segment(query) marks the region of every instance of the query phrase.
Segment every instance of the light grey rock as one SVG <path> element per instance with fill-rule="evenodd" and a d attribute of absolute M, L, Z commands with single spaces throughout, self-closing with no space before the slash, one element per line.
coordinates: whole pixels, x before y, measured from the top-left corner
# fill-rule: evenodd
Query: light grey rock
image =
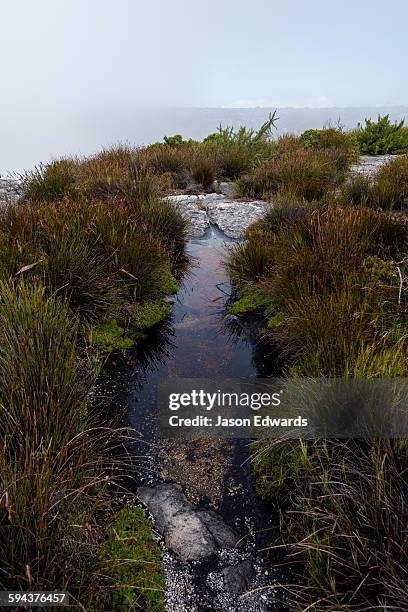
<path fill-rule="evenodd" d="M 182 195 L 167 196 L 167 200 L 174 203 L 180 211 L 183 216 L 188 222 L 188 232 L 189 236 L 202 236 L 210 225 L 210 222 L 203 203 L 202 203 L 197 195 Z"/>
<path fill-rule="evenodd" d="M 175 203 L 185 217 L 189 222 L 189 236 L 202 236 L 211 223 L 217 226 L 229 237 L 234 238 L 242 238 L 245 234 L 246 229 L 265 214 L 267 203 L 260 201 L 238 201 L 229 199 L 225 195 L 217 193 L 198 195 L 182 195 L 168 196 L 168 200 Z"/>
<path fill-rule="evenodd" d="M 218 185 L 218 189 L 220 193 L 228 197 L 232 197 L 233 196 L 234 188 L 235 184 L 232 182 L 219 182 Z"/>
<path fill-rule="evenodd" d="M 256 221 L 263 217 L 266 211 L 267 206 L 265 202 L 259 201 L 246 202 L 240 201 L 233 201 L 224 199 L 223 201 L 214 200 L 207 203 L 206 208 L 210 222 L 216 225 L 228 236 L 232 238 L 239 238 L 243 237 L 247 228 Z"/>
<path fill-rule="evenodd" d="M 209 204 L 216 202 L 221 202 L 225 201 L 226 197 L 225 195 L 217 193 L 209 193 L 211 194 L 206 194 L 199 196 L 199 200 L 206 206 Z"/>
<path fill-rule="evenodd" d="M 154 519 L 156 528 L 163 536 L 166 546 L 176 554 L 182 562 L 198 561 L 213 555 L 221 548 L 232 548 L 238 543 L 238 537 L 233 530 L 228 527 L 216 513 L 208 511 L 198 511 L 185 497 L 182 492 L 176 485 L 168 484 L 161 484 L 154 487 L 141 487 L 138 491 L 138 496 L 148 509 Z"/>
<path fill-rule="evenodd" d="M 236 566 L 231 566 L 227 567 L 222 570 L 222 575 L 225 589 L 235 595 L 243 594 L 247 589 L 251 579 L 254 574 L 254 570 L 253 566 L 249 560 L 246 560 Z"/>
<path fill-rule="evenodd" d="M 372 156 L 364 155 L 366 156 L 361 156 L 359 161 L 357 164 L 353 164 L 351 168 L 351 174 L 361 174 L 370 178 L 374 177 L 375 175 L 382 166 L 388 162 L 398 157 L 398 155 L 384 155 Z"/>
<path fill-rule="evenodd" d="M 9 178 L 0 178 L 0 205 L 9 202 L 14 202 L 18 199 L 21 194 L 22 190 L 22 185 L 18 180 Z"/>

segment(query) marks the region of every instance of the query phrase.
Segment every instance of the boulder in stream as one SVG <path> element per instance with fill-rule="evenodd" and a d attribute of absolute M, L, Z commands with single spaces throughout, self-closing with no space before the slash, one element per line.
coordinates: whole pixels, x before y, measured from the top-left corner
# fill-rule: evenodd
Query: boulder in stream
<path fill-rule="evenodd" d="M 180 488 L 173 484 L 161 484 L 154 487 L 142 487 L 138 489 L 138 497 L 145 505 L 153 517 L 157 530 L 162 534 L 166 546 L 175 553 L 182 562 L 198 561 L 207 558 L 224 548 L 232 548 L 237 545 L 239 537 L 215 512 L 196 509 L 185 497 Z"/>

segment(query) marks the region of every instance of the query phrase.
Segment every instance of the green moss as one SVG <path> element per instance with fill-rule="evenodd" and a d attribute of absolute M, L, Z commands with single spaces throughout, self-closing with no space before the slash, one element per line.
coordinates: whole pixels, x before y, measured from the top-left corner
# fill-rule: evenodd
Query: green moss
<path fill-rule="evenodd" d="M 282 323 L 284 319 L 284 316 L 282 312 L 278 312 L 271 316 L 268 320 L 267 327 L 272 330 L 275 326 L 276 327 Z"/>
<path fill-rule="evenodd" d="M 177 293 L 178 288 L 177 286 L 177 282 L 175 278 L 169 270 L 165 270 L 160 280 L 160 290 L 164 293 L 169 295 L 173 295 Z"/>
<path fill-rule="evenodd" d="M 115 521 L 99 551 L 99 558 L 106 563 L 106 572 L 121 587 L 112 594 L 112 602 L 115 610 L 127 610 L 131 611 L 142 609 L 148 612 L 164 612 L 163 592 L 165 587 L 165 579 L 160 557 L 160 551 L 152 536 L 152 523 L 146 518 L 142 509 L 138 508 L 125 508 L 116 514 Z"/>
<path fill-rule="evenodd" d="M 116 350 L 123 350 L 131 348 L 134 344 L 133 340 L 127 336 L 125 336 L 125 329 L 119 326 L 116 320 L 109 320 L 101 323 L 91 331 L 91 343 L 100 347 L 111 353 Z"/>
<path fill-rule="evenodd" d="M 142 303 L 132 318 L 132 325 L 137 329 L 143 331 L 154 326 L 166 318 L 170 311 L 170 305 L 163 301 L 159 300 Z"/>
<path fill-rule="evenodd" d="M 243 296 L 239 299 L 231 306 L 230 310 L 231 314 L 236 315 L 244 313 L 255 309 L 261 307 L 264 303 L 263 298 L 257 295 L 248 293 Z"/>

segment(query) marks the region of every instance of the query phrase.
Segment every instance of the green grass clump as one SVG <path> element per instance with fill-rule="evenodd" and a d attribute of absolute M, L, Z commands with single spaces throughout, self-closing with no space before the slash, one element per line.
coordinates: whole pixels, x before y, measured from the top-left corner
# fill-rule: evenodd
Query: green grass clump
<path fill-rule="evenodd" d="M 5 247 L 3 254 L 7 261 L 0 255 L 0 271 L 4 278 L 11 278 L 23 270 L 22 276 L 28 280 L 41 280 L 49 293 L 57 292 L 62 298 L 66 298 L 73 313 L 79 315 L 82 322 L 90 322 L 94 325 L 103 320 L 116 317 L 120 309 L 132 303 L 159 298 L 163 293 L 176 290 L 173 273 L 186 264 L 183 255 L 185 240 L 185 222 L 169 203 L 150 202 L 130 207 L 121 200 L 110 206 L 81 198 L 74 201 L 67 199 L 57 203 L 44 202 L 41 206 L 29 204 L 15 208 L 10 207 L 0 215 L 0 241 Z"/>
<path fill-rule="evenodd" d="M 406 209 L 408 206 L 408 155 L 404 155 L 389 162 L 380 168 L 376 175 L 373 190 L 373 202 L 381 208 L 390 210 L 395 209 Z"/>
<path fill-rule="evenodd" d="M 43 286 L 36 284 L 0 283 L 0 461 L 1 485 L 0 526 L 1 549 L 0 554 L 0 586 L 2 590 L 69 590 L 86 609 L 104 609 L 107 585 L 95 552 L 95 543 L 102 529 L 100 517 L 110 512 L 110 499 L 107 493 L 107 482 L 114 481 L 117 467 L 110 453 L 111 446 L 119 442 L 118 433 L 108 426 L 99 427 L 86 400 L 94 379 L 85 357 L 79 359 L 77 351 L 78 323 L 70 317 L 67 303 L 56 296 L 47 297 Z"/>
<path fill-rule="evenodd" d="M 159 300 L 157 301 L 147 302 L 139 306 L 132 317 L 132 326 L 138 330 L 143 331 L 148 329 L 156 325 L 165 319 L 168 315 L 170 311 L 170 305 L 163 301 Z"/>
<path fill-rule="evenodd" d="M 283 152 L 272 159 L 264 162 L 250 176 L 244 177 L 237 182 L 237 193 L 242 196 L 269 199 L 282 189 L 299 197 L 309 201 L 320 199 L 344 181 L 346 171 L 350 161 L 345 163 L 338 149 L 316 149 L 299 147 L 293 150 Z"/>
<path fill-rule="evenodd" d="M 36 202 L 61 200 L 66 196 L 75 197 L 77 194 L 77 187 L 78 165 L 77 161 L 72 159 L 62 159 L 54 161 L 47 165 L 41 165 L 35 168 L 33 172 L 27 174 L 23 177 L 24 189 L 24 198 L 30 201 Z"/>
<path fill-rule="evenodd" d="M 152 523 L 146 518 L 142 509 L 138 508 L 125 508 L 117 513 L 114 518 L 114 523 L 108 533 L 106 540 L 99 549 L 99 557 L 105 566 L 107 574 L 114 580 L 114 590 L 111 598 L 115 610 L 124 609 L 131 611 L 142 609 L 148 612 L 164 612 L 164 597 L 165 579 L 161 563 L 159 548 L 152 536 Z"/>
<path fill-rule="evenodd" d="M 134 346 L 134 341 L 129 337 L 125 335 L 125 330 L 123 327 L 119 326 L 117 320 L 110 320 L 102 322 L 92 329 L 90 336 L 90 340 L 91 344 L 98 346 L 107 351 L 112 352 L 118 350 L 125 350 Z"/>

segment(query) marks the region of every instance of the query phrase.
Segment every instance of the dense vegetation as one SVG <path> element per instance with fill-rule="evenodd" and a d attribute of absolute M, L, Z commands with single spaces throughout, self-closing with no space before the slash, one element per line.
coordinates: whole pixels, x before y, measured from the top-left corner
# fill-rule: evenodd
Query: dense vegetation
<path fill-rule="evenodd" d="M 406 227 L 402 213 L 408 198 L 408 159 L 405 155 L 386 165 L 373 180 L 348 175 L 359 152 L 398 153 L 407 149 L 404 124 L 392 126 L 386 117 L 350 133 L 337 129 L 309 130 L 302 135 L 273 138 L 275 113 L 257 130 L 221 128 L 199 143 L 176 135 L 143 149 L 118 146 L 89 158 L 57 160 L 26 175 L 20 202 L 0 208 L 0 476 L 0 588 L 5 589 L 69 589 L 78 603 L 88 609 L 162 609 L 164 580 L 150 525 L 138 508 L 118 509 L 110 490 L 120 479 L 123 465 L 112 457 L 124 434 L 113 427 L 90 392 L 108 354 L 128 349 L 170 312 L 164 295 L 177 292 L 177 281 L 185 266 L 186 222 L 176 207 L 159 196 L 177 190 L 214 190 L 214 180 L 235 180 L 237 196 L 273 199 L 275 204 L 263 221 L 250 228 L 247 241 L 233 248 L 228 268 L 239 294 L 234 313 L 258 307 L 266 314 L 266 336 L 281 349 L 289 376 L 405 376 L 406 295 L 399 278 L 405 275 Z M 255 466 L 259 494 L 292 517 L 281 537 L 306 567 L 302 577 L 309 587 L 302 594 L 307 606 L 316 598 L 322 610 L 350 605 L 398 605 L 407 594 L 404 586 L 407 452 L 405 442 L 328 443 L 319 441 L 264 448 Z"/>
<path fill-rule="evenodd" d="M 120 485 L 124 465 L 119 460 L 119 450 L 126 433 L 115 428 L 90 392 L 107 353 L 130 348 L 146 331 L 167 316 L 169 308 L 162 296 L 177 291 L 177 278 L 186 264 L 184 249 L 186 225 L 179 212 L 169 203 L 158 200 L 149 176 L 128 165 L 125 178 L 118 169 L 128 153 L 117 149 L 78 164 L 67 160 L 53 163 L 27 177 L 23 200 L 0 209 L 0 426 L 2 442 L 0 450 L 0 539 L 0 584 L 2 589 L 69 589 L 79 607 L 97 610 L 117 609 L 116 602 L 124 602 L 125 609 L 163 610 L 163 581 L 158 550 L 141 510 L 124 508 L 115 520 L 113 514 L 117 505 L 111 487 Z M 74 172 L 92 166 L 92 181 L 74 184 Z M 105 173 L 108 166 L 119 171 L 115 184 Z M 133 529 L 133 544 L 127 543 L 126 530 Z"/>
<path fill-rule="evenodd" d="M 384 166 L 374 180 L 358 177 L 345 181 L 338 189 L 314 191 L 313 198 L 306 192 L 303 172 L 297 189 L 290 182 L 290 192 L 280 189 L 266 217 L 250 227 L 245 241 L 232 247 L 227 266 L 237 292 L 237 300 L 231 309 L 235 314 L 256 308 L 265 316 L 264 336 L 278 349 L 284 374 L 289 377 L 368 378 L 406 377 L 408 370 L 406 337 L 408 306 L 406 267 L 408 228 L 405 212 L 408 156 L 402 156 Z M 261 442 L 254 446 L 253 463 L 258 495 L 281 512 L 281 540 L 276 551 L 285 550 L 287 561 L 296 573 L 289 591 L 295 609 L 329 610 L 406 609 L 407 599 L 408 444 L 406 440 L 331 440 Z M 307 134 L 308 147 L 317 151 L 324 150 L 311 134 Z M 331 172 L 338 172 L 334 158 L 331 163 Z"/>

